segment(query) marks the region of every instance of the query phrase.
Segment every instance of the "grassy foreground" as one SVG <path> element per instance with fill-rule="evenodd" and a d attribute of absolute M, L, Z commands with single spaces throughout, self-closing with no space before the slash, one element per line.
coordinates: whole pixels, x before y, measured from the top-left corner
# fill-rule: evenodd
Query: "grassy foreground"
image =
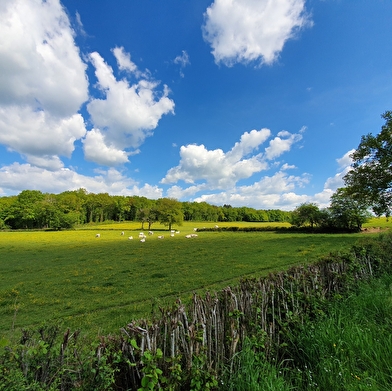
<path fill-rule="evenodd" d="M 200 232 L 197 238 L 186 239 L 185 235 L 193 232 L 193 228 L 214 226 L 214 223 L 189 223 L 179 228 L 181 232 L 173 237 L 166 231 L 154 230 L 155 234 L 142 243 L 137 238 L 140 228 L 140 223 L 105 224 L 81 230 L 53 232 L 0 232 L 0 333 L 5 334 L 27 326 L 35 326 L 45 321 L 62 320 L 65 327 L 78 328 L 93 334 L 115 332 L 130 321 L 148 315 L 152 308 L 180 297 L 185 301 L 191 298 L 192 292 L 218 289 L 237 283 L 241 277 L 266 275 L 270 272 L 313 261 L 322 255 L 348 248 L 357 241 L 361 234 L 339 235 L 280 234 L 273 232 Z M 157 238 L 158 234 L 165 234 L 164 241 Z M 230 223 L 237 226 L 251 225 L 242 223 Z M 100 239 L 94 236 L 100 232 Z M 122 237 L 120 231 L 126 231 Z M 134 240 L 127 239 L 132 235 Z"/>
<path fill-rule="evenodd" d="M 315 322 L 306 324 L 292 334 L 292 342 L 288 349 L 291 353 L 287 356 L 286 361 L 276 366 L 266 361 L 261 353 L 257 353 L 254 345 L 248 341 L 231 366 L 219 389 L 223 391 L 250 391 L 327 390 L 361 390 L 390 391 L 392 384 L 392 276 L 388 275 L 362 284 L 357 292 L 345 298 L 331 303 L 326 314 Z"/>

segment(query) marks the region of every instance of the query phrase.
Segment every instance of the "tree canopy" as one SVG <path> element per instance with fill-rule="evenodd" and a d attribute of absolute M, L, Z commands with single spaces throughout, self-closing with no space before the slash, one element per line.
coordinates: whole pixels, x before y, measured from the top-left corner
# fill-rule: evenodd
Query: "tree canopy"
<path fill-rule="evenodd" d="M 339 188 L 331 198 L 331 204 L 329 209 L 331 224 L 335 227 L 350 231 L 355 230 L 359 231 L 362 227 L 363 223 L 367 222 L 371 216 L 365 205 L 354 198 L 350 195 L 346 188 Z"/>
<path fill-rule="evenodd" d="M 392 111 L 387 111 L 381 116 L 385 119 L 385 123 L 382 127 L 380 133 L 375 136 L 370 133 L 362 137 L 359 146 L 351 156 L 353 160 L 352 169 L 348 172 L 344 178 L 347 191 L 349 195 L 362 204 L 372 208 L 373 212 L 378 216 L 383 215 L 390 216 L 392 211 Z"/>

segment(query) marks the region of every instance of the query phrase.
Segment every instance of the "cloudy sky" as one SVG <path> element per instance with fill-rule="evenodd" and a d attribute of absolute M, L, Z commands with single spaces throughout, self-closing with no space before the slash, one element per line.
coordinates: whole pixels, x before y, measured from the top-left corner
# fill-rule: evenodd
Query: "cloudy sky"
<path fill-rule="evenodd" d="M 382 122 L 381 113 L 392 109 L 392 2 L 383 0 L 196 0 L 0 0 L 0 196 L 14 195 L 27 188 L 56 193 L 83 187 L 93 193 L 106 192 L 112 195 L 140 195 L 148 198 L 173 197 L 183 201 L 205 201 L 212 204 L 290 210 L 304 202 L 314 202 L 325 207 L 350 164 L 349 153 L 359 145 L 361 135 L 379 132 Z"/>

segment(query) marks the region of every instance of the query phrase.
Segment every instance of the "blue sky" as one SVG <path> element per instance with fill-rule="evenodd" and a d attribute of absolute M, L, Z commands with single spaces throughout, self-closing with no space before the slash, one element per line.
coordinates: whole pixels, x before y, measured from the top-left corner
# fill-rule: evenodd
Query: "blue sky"
<path fill-rule="evenodd" d="M 0 196 L 14 195 L 27 188 L 56 193 L 83 187 L 93 193 L 106 192 L 112 195 L 137 195 L 149 198 L 173 197 L 183 201 L 205 201 L 212 204 L 290 210 L 306 201 L 325 207 L 350 166 L 349 152 L 357 147 L 363 134 L 379 132 L 382 122 L 381 113 L 392 109 L 392 2 L 384 0 L 164 0 L 62 0 L 2 0 L 0 8 Z"/>

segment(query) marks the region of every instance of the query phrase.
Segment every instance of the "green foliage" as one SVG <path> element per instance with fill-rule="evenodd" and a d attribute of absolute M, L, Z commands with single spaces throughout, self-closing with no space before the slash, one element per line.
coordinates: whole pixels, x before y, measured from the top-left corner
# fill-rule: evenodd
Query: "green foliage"
<path fill-rule="evenodd" d="M 217 375 L 212 369 L 208 367 L 206 357 L 202 352 L 197 355 L 193 355 L 192 366 L 190 370 L 190 376 L 189 391 L 199 391 L 216 390 L 218 386 L 218 380 Z"/>
<path fill-rule="evenodd" d="M 352 170 L 347 173 L 344 179 L 349 194 L 360 202 L 372 208 L 375 214 L 379 216 L 382 215 L 390 216 L 392 211 L 392 172 L 391 168 L 392 164 L 392 111 L 387 111 L 381 116 L 385 119 L 385 123 L 382 127 L 380 133 L 375 136 L 370 133 L 366 136 L 362 136 L 361 141 L 358 147 L 351 156 L 353 160 Z"/>
<path fill-rule="evenodd" d="M 322 216 L 320 211 L 317 205 L 313 203 L 304 203 L 297 207 L 294 211 L 292 215 L 292 224 L 298 227 L 309 225 L 312 230 L 315 226 L 320 225 L 322 220 L 321 216 Z"/>
<path fill-rule="evenodd" d="M 263 352 L 259 350 L 259 343 L 247 338 L 244 342 L 241 351 L 235 355 L 230 364 L 227 368 L 221 380 L 219 389 L 223 391 L 287 391 L 292 389 L 285 380 L 282 375 L 283 367 L 277 366 L 267 361 Z"/>
<path fill-rule="evenodd" d="M 163 371 L 159 367 L 159 361 L 162 360 L 163 355 L 162 350 L 158 348 L 155 354 L 147 350 L 142 354 L 141 362 L 143 366 L 141 370 L 143 376 L 141 382 L 142 387 L 137 390 L 140 391 L 151 391 L 161 389 L 160 383 L 165 382 L 166 378 L 162 378 Z"/>
<path fill-rule="evenodd" d="M 125 362 L 123 355 L 116 349 L 114 341 L 109 337 L 102 337 L 100 342 L 91 342 L 80 338 L 79 332 L 70 333 L 69 328 L 64 334 L 60 333 L 59 325 L 44 325 L 36 329 L 25 329 L 18 344 L 6 341 L 0 349 L 0 390 L 22 390 L 49 391 L 60 390 L 65 391 L 78 389 L 83 391 L 108 390 L 113 388 L 119 364 Z"/>
<path fill-rule="evenodd" d="M 355 230 L 360 231 L 363 224 L 367 222 L 370 218 L 370 215 L 362 201 L 352 197 L 346 188 L 339 188 L 331 198 L 331 205 L 329 209 L 332 225 L 336 227 L 348 230 Z"/>
<path fill-rule="evenodd" d="M 162 198 L 157 201 L 156 209 L 158 220 L 162 225 L 168 226 L 169 231 L 175 223 L 177 225 L 182 225 L 183 219 L 183 215 L 182 206 L 180 202 L 175 199 L 169 198 Z"/>
<path fill-rule="evenodd" d="M 292 359 L 294 365 L 288 377 L 297 388 L 303 390 L 317 389 L 322 390 L 382 390 L 386 391 L 392 389 L 392 339 L 390 331 L 392 326 L 392 293 L 389 287 L 392 282 L 390 275 L 361 286 L 358 293 L 332 303 L 326 315 L 313 324 L 306 323 L 293 338 L 294 355 Z"/>
<path fill-rule="evenodd" d="M 181 389 L 182 384 L 184 379 L 183 378 L 183 371 L 181 361 L 182 363 L 182 356 L 178 354 L 178 356 L 167 358 L 166 361 L 169 365 L 168 372 L 165 383 L 165 389 L 168 391 L 173 391 Z"/>
<path fill-rule="evenodd" d="M 24 190 L 18 196 L 6 197 L 0 197 L 0 229 L 64 229 L 73 228 L 78 225 L 83 224 L 101 223 L 105 221 L 140 221 L 144 230 L 144 223 L 148 223 L 148 230 L 155 222 L 159 221 L 170 228 L 174 224 L 181 225 L 182 221 L 200 221 L 229 222 L 234 221 L 261 222 L 265 221 L 274 222 L 284 222 L 290 220 L 291 212 L 276 210 L 258 210 L 246 207 L 235 208 L 228 205 L 220 207 L 203 202 L 182 202 L 169 198 L 164 198 L 157 200 L 150 200 L 145 197 L 133 196 L 111 196 L 107 193 L 88 193 L 84 188 L 72 191 L 68 191 L 58 194 L 45 193 L 35 190 Z"/>

